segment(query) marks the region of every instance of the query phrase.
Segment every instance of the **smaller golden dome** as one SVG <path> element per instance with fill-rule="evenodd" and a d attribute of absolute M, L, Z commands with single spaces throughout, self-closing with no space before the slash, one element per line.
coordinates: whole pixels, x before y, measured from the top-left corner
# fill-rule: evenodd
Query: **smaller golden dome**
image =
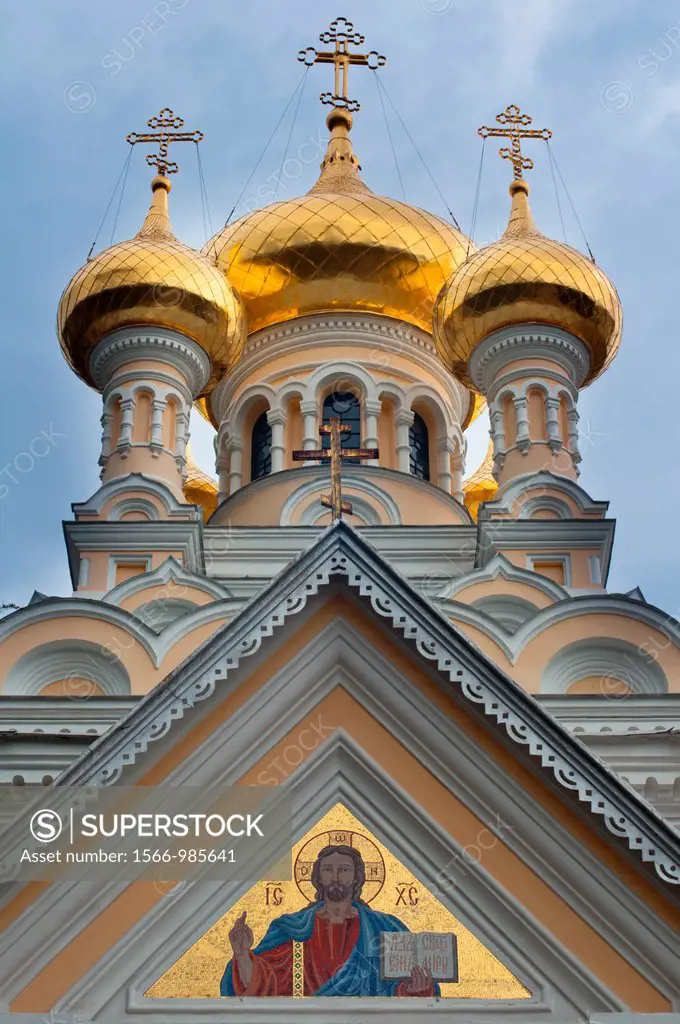
<path fill-rule="evenodd" d="M 158 175 L 151 183 L 153 198 L 144 223 L 135 237 L 106 249 L 84 265 L 74 276 L 61 297 L 57 323 L 60 344 L 67 360 L 78 375 L 91 384 L 89 357 L 97 342 L 112 331 L 124 327 L 143 325 L 172 328 L 198 343 L 212 360 L 212 372 L 205 394 L 239 358 L 245 338 L 245 317 L 239 297 L 210 259 L 178 241 L 172 231 L 168 210 L 168 194 L 172 185 L 166 176 Z"/>
<path fill-rule="evenodd" d="M 592 262 L 576 249 L 545 237 L 535 226 L 528 202 L 529 185 L 521 179 L 511 183 L 512 208 L 507 229 L 501 238 L 471 255 L 444 285 L 437 299 L 434 318 L 434 336 L 440 356 L 455 376 L 471 387 L 475 387 L 468 374 L 468 361 L 477 344 L 494 331 L 513 324 L 540 323 L 559 327 L 578 337 L 590 351 L 590 365 L 585 384 L 598 376 L 615 356 L 621 340 L 621 308 L 617 292 L 607 276 Z"/>
<path fill-rule="evenodd" d="M 498 484 L 493 476 L 494 454 L 493 442 L 491 441 L 483 461 L 475 472 L 463 482 L 464 502 L 465 506 L 474 520 L 478 521 L 479 508 L 482 503 L 492 500 L 498 489 Z"/>
<path fill-rule="evenodd" d="M 195 461 L 190 443 L 186 450 L 186 473 L 183 485 L 183 493 L 188 503 L 197 505 L 202 509 L 204 521 L 208 521 L 218 506 L 218 488 L 217 481 L 204 472 Z"/>

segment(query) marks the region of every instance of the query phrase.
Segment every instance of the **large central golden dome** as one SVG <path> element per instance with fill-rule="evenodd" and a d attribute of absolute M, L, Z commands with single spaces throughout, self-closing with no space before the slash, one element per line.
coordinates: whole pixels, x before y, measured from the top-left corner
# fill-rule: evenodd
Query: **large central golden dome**
<path fill-rule="evenodd" d="M 352 116 L 343 109 L 333 109 L 327 119 L 331 137 L 318 182 L 306 195 L 253 212 L 219 232 L 203 250 L 217 262 L 245 304 L 249 333 L 307 314 L 334 310 L 372 312 L 401 319 L 431 333 L 433 305 L 441 286 L 475 248 L 462 233 L 438 217 L 398 201 L 375 195 L 362 181 L 349 137 Z"/>

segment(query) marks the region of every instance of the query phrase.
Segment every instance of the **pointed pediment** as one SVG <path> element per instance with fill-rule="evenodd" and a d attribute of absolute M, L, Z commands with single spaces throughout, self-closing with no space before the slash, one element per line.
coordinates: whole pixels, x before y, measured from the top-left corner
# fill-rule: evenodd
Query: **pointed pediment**
<path fill-rule="evenodd" d="M 346 588 L 384 625 L 392 629 L 446 685 L 450 693 L 513 749 L 513 756 L 541 772 L 566 802 L 575 800 L 612 842 L 630 851 L 640 866 L 680 895 L 680 849 L 677 835 L 511 678 L 506 675 L 451 624 L 442 618 L 364 539 L 341 521 L 328 528 L 316 543 L 274 579 L 265 590 L 130 712 L 111 736 L 105 738 L 62 777 L 68 783 L 110 784 L 127 778 L 129 768 L 143 760 L 151 744 L 165 739 L 206 701 L 214 700 L 248 658 L 258 653 L 268 639 L 284 627 L 294 629 L 295 617 L 331 589 Z"/>

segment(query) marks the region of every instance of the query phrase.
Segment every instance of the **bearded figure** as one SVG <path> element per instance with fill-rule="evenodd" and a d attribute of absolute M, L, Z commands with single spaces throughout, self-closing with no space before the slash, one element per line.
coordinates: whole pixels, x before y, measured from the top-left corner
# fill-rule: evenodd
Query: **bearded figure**
<path fill-rule="evenodd" d="M 397 917 L 373 910 L 360 898 L 367 874 L 360 852 L 350 846 L 326 846 L 318 855 L 311 876 L 317 898 L 308 907 L 295 913 L 282 915 L 272 921 L 262 941 L 253 949 L 254 938 L 245 911 L 236 921 L 229 934 L 233 955 L 226 968 L 221 984 L 221 996 L 293 996 L 293 943 L 303 943 L 304 996 L 435 996 L 441 993 L 426 967 L 414 967 L 408 980 L 382 980 L 380 966 L 381 933 L 409 931 Z"/>

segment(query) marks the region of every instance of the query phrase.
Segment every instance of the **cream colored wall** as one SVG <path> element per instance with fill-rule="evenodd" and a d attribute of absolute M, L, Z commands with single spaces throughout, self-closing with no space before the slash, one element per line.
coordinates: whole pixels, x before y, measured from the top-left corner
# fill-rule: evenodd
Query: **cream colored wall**
<path fill-rule="evenodd" d="M 223 508 L 219 509 L 210 524 L 216 526 L 272 526 L 279 525 L 284 504 L 290 496 L 303 482 L 300 476 L 285 472 L 272 475 L 256 483 L 250 492 L 242 488 Z M 404 474 L 393 473 L 387 478 L 367 475 L 369 480 L 386 492 L 399 509 L 402 525 L 442 525 L 469 522 L 467 515 L 462 507 L 453 505 L 451 498 L 435 487 L 429 487 Z M 353 493 L 379 510 L 380 503 L 365 493 L 355 490 L 348 480 L 343 489 L 350 502 Z M 318 494 L 311 496 L 298 507 L 294 522 L 299 521 L 308 505 L 319 500 Z M 328 477 L 318 479 L 320 489 L 328 489 Z M 384 514 L 381 521 L 388 522 Z"/>
<path fill-rule="evenodd" d="M 570 454 L 563 448 L 554 453 L 548 445 L 540 442 L 533 442 L 526 454 L 515 448 L 506 455 L 498 480 L 500 486 L 517 476 L 528 473 L 537 473 L 543 471 L 548 471 L 573 480 L 577 480 L 577 474 Z"/>
<path fill-rule="evenodd" d="M 500 553 L 504 555 L 511 563 L 523 569 L 530 568 L 529 557 L 536 560 L 549 562 L 557 560 L 564 555 L 568 556 L 570 569 L 571 579 L 566 585 L 575 589 L 593 589 L 598 591 L 602 589 L 601 583 L 593 583 L 590 577 L 589 556 L 599 557 L 600 553 L 597 549 L 577 549 L 566 546 L 564 549 L 547 552 L 535 549 L 507 549 L 499 548 Z"/>
<path fill-rule="evenodd" d="M 226 616 L 207 624 L 191 630 L 174 644 L 156 668 L 145 648 L 130 631 L 104 621 L 73 615 L 41 622 L 25 627 L 3 641 L 0 671 L 0 695 L 7 676 L 14 664 L 26 653 L 46 643 L 65 640 L 84 640 L 101 648 L 104 657 L 113 656 L 119 659 L 130 677 L 132 694 L 145 694 L 160 682 L 176 667 L 227 621 Z"/>
<path fill-rule="evenodd" d="M 109 572 L 110 558 L 115 557 L 116 561 L 129 562 L 143 562 L 150 557 L 150 570 L 157 569 L 168 557 L 173 556 L 180 564 L 184 561 L 182 553 L 177 551 L 168 551 L 150 550 L 146 552 L 120 550 L 111 555 L 105 551 L 81 551 L 81 558 L 87 558 L 90 564 L 87 584 L 78 588 L 79 592 L 93 591 L 99 593 L 105 593 L 111 589 L 108 576 Z"/>
<path fill-rule="evenodd" d="M 160 479 L 165 482 L 179 501 L 184 501 L 181 483 L 181 479 L 174 456 L 170 452 L 162 451 L 152 456 L 150 449 L 145 447 L 131 447 L 124 456 L 117 452 L 113 452 L 109 457 L 102 479 L 102 485 L 114 479 L 134 473 L 146 474 L 154 478 Z"/>
<path fill-rule="evenodd" d="M 545 667 L 553 656 L 565 647 L 577 641 L 590 638 L 620 639 L 636 647 L 641 656 L 657 663 L 665 674 L 671 692 L 680 692 L 680 652 L 665 635 L 647 625 L 623 615 L 587 613 L 564 620 L 546 628 L 537 636 L 528 642 L 518 657 L 510 673 L 525 689 L 532 693 L 540 692 L 540 681 Z"/>

